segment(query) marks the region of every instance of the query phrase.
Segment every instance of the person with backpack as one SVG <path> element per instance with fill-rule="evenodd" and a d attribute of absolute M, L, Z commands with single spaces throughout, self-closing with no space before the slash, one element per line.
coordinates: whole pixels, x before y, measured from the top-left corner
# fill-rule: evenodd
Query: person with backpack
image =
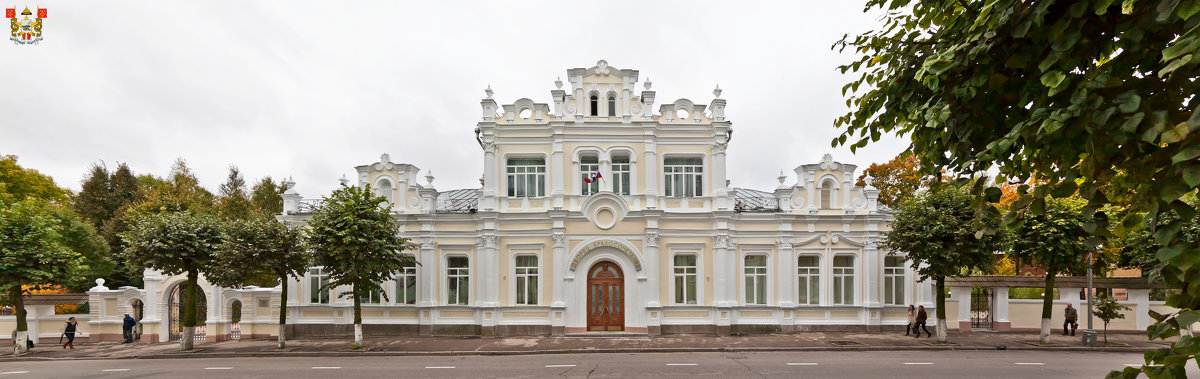
<path fill-rule="evenodd" d="M 67 338 L 67 342 L 63 346 L 64 349 L 71 348 L 69 349 L 74 349 L 73 342 L 75 335 L 78 330 L 78 324 L 75 317 L 70 317 L 67 321 L 64 327 L 63 331 L 63 335 Z"/>

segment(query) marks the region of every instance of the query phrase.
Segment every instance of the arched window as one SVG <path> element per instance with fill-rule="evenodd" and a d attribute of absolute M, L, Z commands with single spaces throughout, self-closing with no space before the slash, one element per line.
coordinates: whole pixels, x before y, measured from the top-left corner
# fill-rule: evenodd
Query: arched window
<path fill-rule="evenodd" d="M 615 96 L 611 95 L 608 98 L 608 103 L 607 101 L 608 109 L 608 116 L 613 117 L 617 116 L 616 115 L 616 100 Z"/>
<path fill-rule="evenodd" d="M 391 182 L 388 180 L 380 180 L 376 189 L 376 195 L 384 197 L 389 203 L 394 203 L 394 191 Z"/>
<path fill-rule="evenodd" d="M 824 181 L 821 186 L 820 193 L 820 207 L 823 209 L 827 209 L 831 208 L 831 204 L 832 184 L 830 181 Z"/>
<path fill-rule="evenodd" d="M 598 107 L 599 103 L 598 102 L 599 98 L 596 94 L 592 94 L 590 97 L 590 115 L 593 116 L 598 116 Z"/>

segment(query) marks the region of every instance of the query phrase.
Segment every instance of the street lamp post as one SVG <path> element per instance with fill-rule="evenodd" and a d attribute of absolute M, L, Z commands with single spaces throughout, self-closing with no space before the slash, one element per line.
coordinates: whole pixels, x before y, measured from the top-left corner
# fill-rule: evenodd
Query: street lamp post
<path fill-rule="evenodd" d="M 1082 338 L 1083 345 L 1088 346 L 1095 346 L 1097 343 L 1097 333 L 1093 328 L 1093 301 L 1092 303 L 1093 294 L 1092 267 L 1094 263 L 1094 251 L 1088 253 L 1087 276 L 1087 300 L 1088 304 L 1087 317 L 1087 327 L 1083 333 Z"/>

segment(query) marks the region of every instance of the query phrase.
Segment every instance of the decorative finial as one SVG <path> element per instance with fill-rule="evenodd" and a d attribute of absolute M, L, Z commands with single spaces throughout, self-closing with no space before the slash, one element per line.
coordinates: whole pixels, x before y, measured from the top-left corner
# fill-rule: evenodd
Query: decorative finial
<path fill-rule="evenodd" d="M 647 78 L 644 83 L 644 86 L 645 90 L 650 90 L 652 85 L 652 83 L 649 76 Z"/>
<path fill-rule="evenodd" d="M 561 81 L 561 77 L 556 77 L 555 84 L 557 89 L 561 89 L 563 85 L 563 82 Z"/>
<path fill-rule="evenodd" d="M 380 155 L 380 162 L 385 163 L 390 163 L 390 155 L 385 153 Z"/>
<path fill-rule="evenodd" d="M 490 82 L 485 90 L 485 93 L 488 99 L 491 99 L 493 95 L 494 91 L 490 88 Z"/>
<path fill-rule="evenodd" d="M 479 180 L 481 186 L 485 184 L 485 178 L 482 174 Z"/>
<path fill-rule="evenodd" d="M 429 185 L 432 186 L 432 183 L 435 178 L 432 174 L 432 171 L 430 170 L 425 177 Z"/>
<path fill-rule="evenodd" d="M 868 172 L 864 178 L 863 180 L 865 185 L 864 187 L 868 189 L 874 189 L 873 184 L 874 179 Z"/>
<path fill-rule="evenodd" d="M 347 185 L 349 182 L 349 180 L 347 179 L 345 174 L 343 173 L 339 181 L 342 185 Z"/>
<path fill-rule="evenodd" d="M 718 83 L 713 91 L 714 97 L 719 99 L 721 95 L 722 91 L 723 90 L 719 87 L 719 83 Z"/>
<path fill-rule="evenodd" d="M 106 282 L 105 279 L 101 278 L 97 278 L 95 281 L 96 285 L 99 287 L 103 287 L 104 283 Z"/>
<path fill-rule="evenodd" d="M 778 182 L 779 182 L 781 187 L 783 186 L 787 178 L 784 174 L 783 170 L 781 168 L 779 176 L 777 178 Z"/>

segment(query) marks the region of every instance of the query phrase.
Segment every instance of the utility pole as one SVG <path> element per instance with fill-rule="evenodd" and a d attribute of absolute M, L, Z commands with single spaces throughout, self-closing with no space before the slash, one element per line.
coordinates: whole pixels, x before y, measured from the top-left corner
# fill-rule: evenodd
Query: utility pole
<path fill-rule="evenodd" d="M 1083 333 L 1082 338 L 1083 345 L 1088 346 L 1095 346 L 1097 343 L 1097 333 L 1093 328 L 1093 272 L 1094 258 L 1095 252 L 1094 250 L 1087 255 L 1087 300 L 1088 304 L 1087 315 L 1087 327 Z"/>

